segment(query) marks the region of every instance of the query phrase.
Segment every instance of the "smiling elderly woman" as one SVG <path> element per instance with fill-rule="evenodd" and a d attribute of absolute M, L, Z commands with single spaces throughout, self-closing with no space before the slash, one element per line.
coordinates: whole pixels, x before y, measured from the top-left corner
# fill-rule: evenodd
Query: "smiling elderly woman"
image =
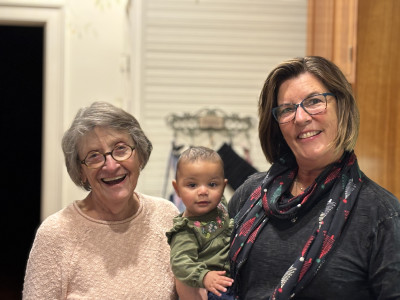
<path fill-rule="evenodd" d="M 170 202 L 164 199 L 148 196 L 135 191 L 140 173 L 148 161 L 152 149 L 152 145 L 133 116 L 119 108 L 106 103 L 96 102 L 90 106 L 79 110 L 71 126 L 64 135 L 62 142 L 67 170 L 74 183 L 90 192 L 84 199 L 75 201 L 64 209 L 47 218 L 38 229 L 28 261 L 23 292 L 23 299 L 176 299 L 173 275 L 169 265 L 170 249 L 164 233 L 172 226 L 172 218 L 179 213 L 177 208 Z"/>

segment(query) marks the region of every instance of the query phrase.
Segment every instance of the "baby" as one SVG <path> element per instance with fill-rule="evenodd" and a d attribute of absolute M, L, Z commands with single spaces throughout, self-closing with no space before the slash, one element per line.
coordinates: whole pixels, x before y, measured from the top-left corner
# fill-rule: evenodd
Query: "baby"
<path fill-rule="evenodd" d="M 171 248 L 171 260 L 172 270 L 176 278 L 176 285 L 180 300 L 215 299 L 234 299 L 229 289 L 233 282 L 229 275 L 229 246 L 233 223 L 228 214 L 226 201 L 223 196 L 224 189 L 227 183 L 224 174 L 223 162 L 217 152 L 205 147 L 191 147 L 182 153 L 177 164 L 176 176 L 172 183 L 177 195 L 181 198 L 185 206 L 185 211 L 174 218 L 174 227 L 167 232 L 168 242 Z"/>

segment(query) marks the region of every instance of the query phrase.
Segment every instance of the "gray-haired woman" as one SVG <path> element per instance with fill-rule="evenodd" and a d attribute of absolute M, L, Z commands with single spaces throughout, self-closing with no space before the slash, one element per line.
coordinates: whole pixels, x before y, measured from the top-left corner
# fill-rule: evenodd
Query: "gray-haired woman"
<path fill-rule="evenodd" d="M 135 191 L 140 173 L 147 163 L 152 150 L 152 145 L 133 116 L 121 109 L 105 102 L 95 102 L 91 106 L 80 109 L 70 127 L 64 134 L 62 144 L 67 170 L 74 183 L 89 192 L 84 199 L 75 201 L 67 207 L 47 218 L 41 225 L 37 232 L 27 265 L 23 294 L 23 299 L 177 299 L 174 282 L 169 262 L 169 247 L 164 233 L 172 226 L 172 218 L 179 213 L 177 208 L 170 202 L 164 199 L 148 196 Z"/>

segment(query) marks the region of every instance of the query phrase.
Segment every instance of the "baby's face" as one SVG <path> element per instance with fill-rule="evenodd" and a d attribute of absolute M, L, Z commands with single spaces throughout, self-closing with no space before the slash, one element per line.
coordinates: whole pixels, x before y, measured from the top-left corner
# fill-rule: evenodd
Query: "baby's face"
<path fill-rule="evenodd" d="M 177 194 L 182 200 L 186 207 L 186 210 L 183 216 L 198 216 L 206 214 L 217 207 L 222 197 L 227 181 L 224 177 L 223 172 L 223 168 L 219 162 L 207 161 L 195 161 L 193 162 L 182 162 L 177 173 L 177 179 L 173 181 L 174 188 Z"/>

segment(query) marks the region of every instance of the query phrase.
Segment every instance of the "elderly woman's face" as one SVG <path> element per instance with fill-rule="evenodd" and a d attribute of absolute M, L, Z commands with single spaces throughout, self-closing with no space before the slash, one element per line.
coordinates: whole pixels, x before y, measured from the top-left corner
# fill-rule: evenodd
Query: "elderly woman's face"
<path fill-rule="evenodd" d="M 335 154 L 332 144 L 337 135 L 338 122 L 337 113 L 337 104 L 335 98 L 331 96 L 327 96 L 327 109 L 321 113 L 314 115 L 310 115 L 300 107 L 297 108 L 295 119 L 285 124 L 280 124 L 280 128 L 284 138 L 296 157 L 299 166 L 322 167 L 336 160 L 340 157 L 341 153 Z M 330 92 L 316 77 L 309 73 L 303 73 L 297 77 L 284 81 L 279 88 L 277 100 L 279 105 L 287 103 L 297 104 L 310 95 L 314 94 Z"/>
<path fill-rule="evenodd" d="M 104 165 L 98 168 L 89 168 L 83 164 L 81 166 L 82 180 L 89 182 L 92 189 L 92 196 L 106 205 L 129 200 L 132 196 L 136 187 L 140 171 L 140 163 L 138 157 L 137 150 L 133 150 L 132 155 L 127 159 L 123 161 L 115 161 L 111 155 L 106 155 L 106 159 Z M 84 160 L 90 151 L 97 151 L 102 154 L 110 152 L 118 145 L 125 144 L 131 146 L 135 145 L 130 135 L 124 132 L 119 132 L 111 129 L 100 127 L 95 127 L 93 131 L 86 135 L 81 141 L 79 149 L 79 159 Z"/>

